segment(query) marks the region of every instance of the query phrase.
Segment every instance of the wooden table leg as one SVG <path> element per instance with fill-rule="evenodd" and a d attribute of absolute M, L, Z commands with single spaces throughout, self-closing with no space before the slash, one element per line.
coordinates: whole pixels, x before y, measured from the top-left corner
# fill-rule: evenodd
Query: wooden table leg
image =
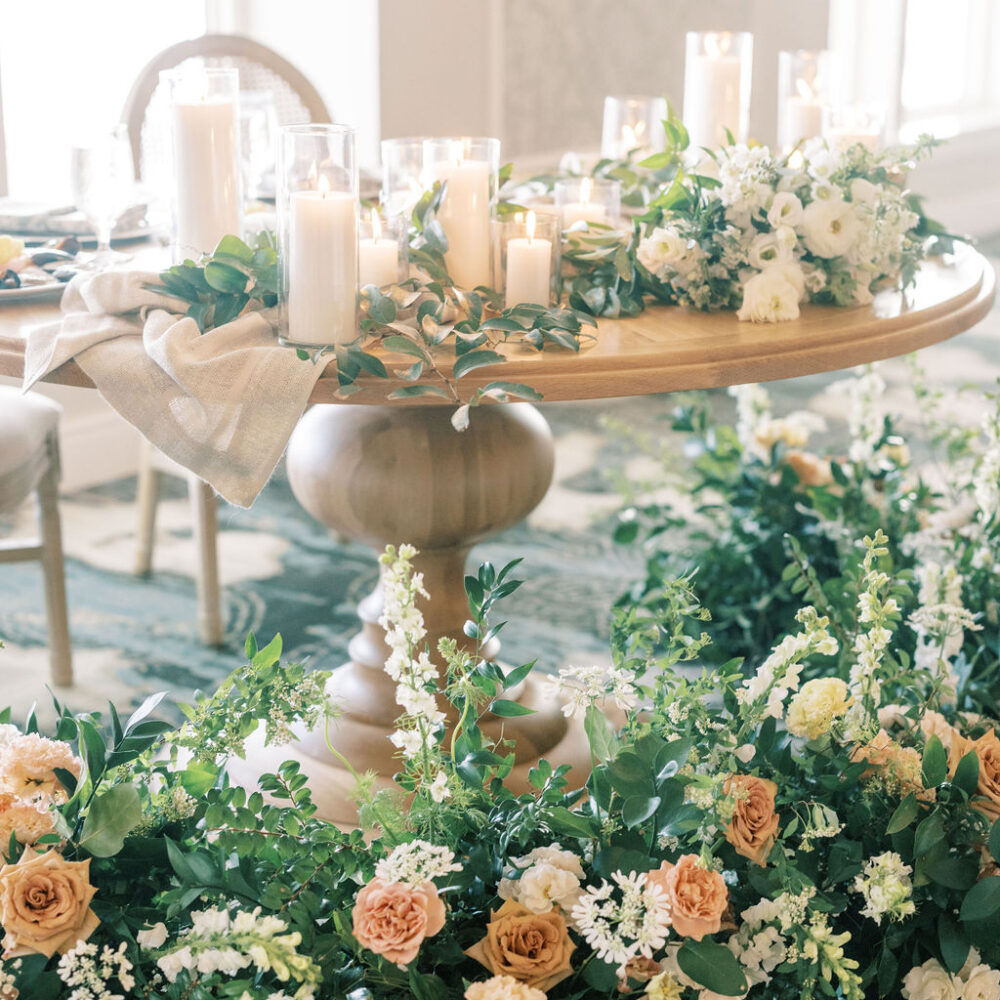
<path fill-rule="evenodd" d="M 409 542 L 420 551 L 413 564 L 423 575 L 431 599 L 422 605 L 431 650 L 443 635 L 464 639 L 462 628 L 468 614 L 463 581 L 467 554 L 474 543 L 518 523 L 541 501 L 551 481 L 554 457 L 551 433 L 542 415 L 527 403 L 485 406 L 474 413 L 468 430 L 458 434 L 450 424 L 451 408 L 431 406 L 316 405 L 302 418 L 289 443 L 286 466 L 293 491 L 304 508 L 330 529 L 378 548 Z M 394 699 L 394 684 L 382 669 L 388 653 L 380 627 L 381 593 L 378 588 L 358 607 L 363 629 L 350 641 L 350 662 L 334 671 L 328 690 L 344 714 L 330 726 L 331 741 L 359 773 L 371 769 L 388 779 L 400 765 L 388 737 L 401 710 Z M 540 697 L 540 682 L 530 679 L 510 696 L 537 710 L 534 715 L 489 722 L 488 729 L 516 739 L 516 766 L 510 782 L 520 791 L 527 787 L 527 771 L 542 754 L 555 763 L 573 763 L 580 782 L 585 780 L 589 759 L 583 736 L 566 722 L 557 705 Z M 340 822 L 354 822 L 355 810 L 346 799 L 352 783 L 329 752 L 324 732 L 304 733 L 293 754 L 313 777 L 312 790 L 323 815 Z M 250 757 L 258 770 L 290 757 L 289 747 L 267 752 L 257 745 Z"/>

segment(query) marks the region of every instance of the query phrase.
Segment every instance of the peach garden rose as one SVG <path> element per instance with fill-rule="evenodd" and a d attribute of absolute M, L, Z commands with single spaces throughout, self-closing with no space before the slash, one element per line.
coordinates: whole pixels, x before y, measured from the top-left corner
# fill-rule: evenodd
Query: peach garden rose
<path fill-rule="evenodd" d="M 374 877 L 358 894 L 353 911 L 353 933 L 362 946 L 396 964 L 405 965 L 414 960 L 424 939 L 438 933 L 445 925 L 445 908 L 432 881 L 415 887 L 402 883 L 386 882 Z"/>
<path fill-rule="evenodd" d="M 972 805 L 986 816 L 991 822 L 1000 819 L 1000 740 L 994 730 L 990 730 L 975 740 L 971 740 L 957 733 L 953 737 L 948 760 L 948 775 L 953 776 L 963 756 L 972 750 L 980 761 L 977 792 L 978 797 L 973 799 Z"/>
<path fill-rule="evenodd" d="M 536 989 L 546 991 L 572 973 L 570 958 L 575 946 L 569 937 L 566 922 L 562 915 L 554 910 L 538 914 L 509 899 L 492 915 L 484 938 L 465 952 L 468 956 L 479 962 L 496 975 L 507 975 Z"/>
<path fill-rule="evenodd" d="M 21 956 L 37 953 L 50 957 L 57 952 L 62 954 L 89 938 L 101 922 L 89 907 L 96 890 L 89 881 L 90 859 L 80 862 L 67 862 L 53 849 L 41 855 L 28 847 L 19 862 L 0 866 L 0 921 L 5 932 L 4 945 L 8 956 Z"/>
<path fill-rule="evenodd" d="M 649 884 L 659 885 L 665 892 L 671 907 L 671 919 L 674 930 L 680 935 L 700 940 L 706 935 L 720 931 L 722 916 L 728 905 L 728 891 L 722 876 L 717 872 L 703 867 L 698 856 L 694 854 L 681 855 L 676 864 L 664 860 L 660 868 L 647 873 Z"/>
<path fill-rule="evenodd" d="M 779 818 L 775 810 L 775 796 L 778 786 L 772 781 L 749 775 L 734 774 L 728 778 L 724 786 L 724 793 L 734 798 L 734 812 L 726 833 L 726 839 L 735 849 L 737 853 L 759 865 L 765 865 L 778 831 Z"/>

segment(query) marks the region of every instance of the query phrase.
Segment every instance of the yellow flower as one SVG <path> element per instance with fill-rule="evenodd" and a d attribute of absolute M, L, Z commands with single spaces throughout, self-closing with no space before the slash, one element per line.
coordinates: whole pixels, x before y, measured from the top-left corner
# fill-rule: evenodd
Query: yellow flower
<path fill-rule="evenodd" d="M 24 251 L 24 242 L 9 235 L 0 235 L 0 267 L 5 267 L 12 260 L 22 255 Z"/>
<path fill-rule="evenodd" d="M 839 678 L 819 678 L 806 682 L 792 700 L 786 716 L 786 727 L 793 736 L 814 739 L 828 732 L 835 719 L 844 715 L 854 700 L 849 697 L 847 684 Z"/>
<path fill-rule="evenodd" d="M 668 973 L 664 972 L 654 977 L 648 984 L 646 990 L 646 996 L 651 1000 L 682 1000 L 682 987 L 674 977 Z"/>

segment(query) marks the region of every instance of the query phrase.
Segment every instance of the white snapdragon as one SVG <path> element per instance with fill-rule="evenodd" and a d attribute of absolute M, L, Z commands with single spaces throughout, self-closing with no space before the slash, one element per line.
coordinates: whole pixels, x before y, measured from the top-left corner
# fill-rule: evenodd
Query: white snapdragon
<path fill-rule="evenodd" d="M 432 844 L 422 840 L 414 840 L 397 846 L 388 856 L 377 863 L 375 870 L 376 877 L 387 883 L 401 883 L 413 886 L 419 886 L 427 882 L 462 870 L 462 866 L 456 863 L 454 852 L 446 847 Z"/>
<path fill-rule="evenodd" d="M 884 917 L 893 921 L 902 920 L 916 912 L 912 897 L 912 867 L 905 864 L 898 852 L 888 851 L 870 859 L 854 880 L 853 890 L 863 896 L 865 903 L 862 914 L 881 924 Z"/>
<path fill-rule="evenodd" d="M 886 388 L 886 382 L 869 365 L 857 370 L 852 377 L 834 382 L 826 389 L 829 393 L 846 395 L 848 399 L 848 427 L 851 438 L 849 456 L 852 461 L 871 465 L 876 453 L 876 446 L 884 434 L 885 410 L 882 401 Z"/>
<path fill-rule="evenodd" d="M 166 941 L 168 937 L 168 929 L 162 922 L 158 922 L 150 928 L 141 930 L 136 935 L 137 942 L 141 948 L 150 950 L 160 948 Z"/>
<path fill-rule="evenodd" d="M 630 960 L 639 956 L 648 958 L 664 947 L 670 928 L 670 910 L 669 901 L 660 886 L 648 883 L 646 874 L 614 872 L 610 883 L 603 879 L 600 886 L 588 886 L 570 913 L 574 924 L 600 960 L 616 966 L 621 974 Z"/>

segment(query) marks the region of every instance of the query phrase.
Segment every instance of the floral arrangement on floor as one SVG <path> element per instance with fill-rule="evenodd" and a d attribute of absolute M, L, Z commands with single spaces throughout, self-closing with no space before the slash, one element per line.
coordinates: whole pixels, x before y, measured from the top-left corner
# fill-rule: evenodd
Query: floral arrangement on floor
<path fill-rule="evenodd" d="M 922 667 L 943 653 L 955 669 L 949 685 L 972 706 L 992 707 L 1000 668 L 1000 612 L 996 582 L 1000 555 L 1000 396 L 969 389 L 948 397 L 930 389 L 916 360 L 911 358 L 912 390 L 921 429 L 908 442 L 902 432 L 902 417 L 886 406 L 886 382 L 871 366 L 827 388 L 846 417 L 846 433 L 830 435 L 819 450 L 809 440 L 828 430 L 825 419 L 809 411 L 774 414 L 768 392 L 759 384 L 734 388 L 736 419 L 714 415 L 704 396 L 679 405 L 668 421 L 681 438 L 670 443 L 617 428 L 664 469 L 664 476 L 641 485 L 623 483 L 627 502 L 613 530 L 618 543 L 643 546 L 647 573 L 618 600 L 623 607 L 659 601 L 665 581 L 698 568 L 690 583 L 699 600 L 714 611 L 706 629 L 715 641 L 702 655 L 707 662 L 719 663 L 734 655 L 756 665 L 768 655 L 772 637 L 791 627 L 805 587 L 823 614 L 843 613 L 852 605 L 856 538 L 885 528 L 895 564 L 911 585 L 900 611 L 910 625 L 896 637 L 898 647 Z M 643 500 L 665 484 L 683 500 Z M 962 422 L 956 413 L 982 413 L 980 422 Z M 846 671 L 851 650 L 843 648 L 841 669 Z"/>
<path fill-rule="evenodd" d="M 573 788 L 565 766 L 540 760 L 530 775 L 532 791 L 516 795 L 502 784 L 515 759 L 507 742 L 490 742 L 478 723 L 489 711 L 502 718 L 528 711 L 502 695 L 529 674 L 532 663 L 507 670 L 483 655 L 503 625 L 491 623 L 498 601 L 517 588 L 512 565 L 467 578 L 469 646 L 446 639 L 429 651 L 418 601 L 427 598 L 407 545 L 383 555 L 384 625 L 400 714 L 392 739 L 401 759 L 395 790 L 376 792 L 369 776 L 358 776 L 363 829 L 344 832 L 318 818 L 298 764 L 285 764 L 253 793 L 229 785 L 224 765 L 260 724 L 271 742 L 288 740 L 293 722 L 314 726 L 335 708 L 325 704 L 324 676 L 280 663 L 280 640 L 260 649 L 248 639 L 249 663 L 210 697 L 199 696 L 179 731 L 150 719 L 154 698 L 127 720 L 59 712 L 54 738 L 40 736 L 34 715 L 20 729 L 4 719 L 0 747 L 0 923 L 4 932 L 0 987 L 3 1000 L 165 998 L 415 1000 L 572 1000 L 630 994 L 655 1000 L 715 1000 L 719 997 L 976 1000 L 1000 999 L 1000 725 L 994 717 L 960 710 L 949 688 L 949 654 L 914 664 L 896 645 L 908 583 L 895 569 L 885 534 L 877 531 L 856 545 L 853 609 L 831 618 L 812 605 L 801 606 L 794 626 L 750 677 L 733 661 L 693 678 L 683 667 L 705 651 L 707 615 L 684 578 L 667 584 L 659 606 L 623 611 L 614 622 L 611 669 L 569 667 L 550 679 L 551 693 L 583 719 L 594 761 L 585 789 Z M 616 728 L 605 714 L 612 706 L 624 719 Z"/>

